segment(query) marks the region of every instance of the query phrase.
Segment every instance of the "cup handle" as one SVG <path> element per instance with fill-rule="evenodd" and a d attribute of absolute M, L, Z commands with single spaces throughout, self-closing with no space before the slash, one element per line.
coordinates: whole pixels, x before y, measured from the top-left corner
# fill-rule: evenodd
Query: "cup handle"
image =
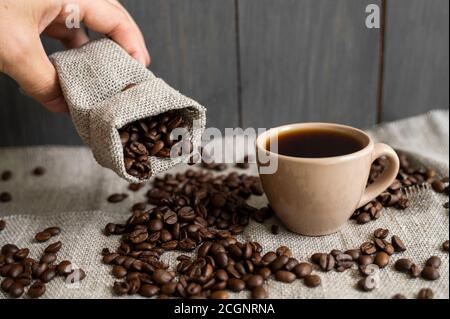
<path fill-rule="evenodd" d="M 372 154 L 372 162 L 381 157 L 385 155 L 389 162 L 388 168 L 384 171 L 382 175 L 378 177 L 376 181 L 367 187 L 357 207 L 358 208 L 362 207 L 375 198 L 379 195 L 391 185 L 395 179 L 398 173 L 400 165 L 398 156 L 394 150 L 389 146 L 385 144 L 381 143 L 377 143 L 374 147 Z"/>

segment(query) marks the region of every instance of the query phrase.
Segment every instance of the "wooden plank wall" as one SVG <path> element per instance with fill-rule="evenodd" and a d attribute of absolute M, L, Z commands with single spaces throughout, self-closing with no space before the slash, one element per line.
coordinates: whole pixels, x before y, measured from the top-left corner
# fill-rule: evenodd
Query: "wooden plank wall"
<path fill-rule="evenodd" d="M 208 107 L 208 125 L 220 128 L 241 126 L 248 127 L 271 127 L 279 124 L 302 121 L 329 121 L 345 123 L 364 128 L 381 121 L 387 121 L 425 112 L 437 108 L 449 109 L 449 51 L 448 29 L 449 13 L 447 0 L 199 0 L 123 0 L 125 5 L 142 29 L 153 59 L 151 69 L 174 87 Z M 71 144 L 81 143 L 68 117 L 48 113 L 34 102 L 18 92 L 16 83 L 0 74 L 0 145 Z M 365 9 L 368 4 L 378 4 L 386 14 L 384 34 L 381 29 L 367 29 L 364 23 L 366 16 Z M 52 52 L 61 48 L 55 41 L 46 41 L 47 51 Z"/>

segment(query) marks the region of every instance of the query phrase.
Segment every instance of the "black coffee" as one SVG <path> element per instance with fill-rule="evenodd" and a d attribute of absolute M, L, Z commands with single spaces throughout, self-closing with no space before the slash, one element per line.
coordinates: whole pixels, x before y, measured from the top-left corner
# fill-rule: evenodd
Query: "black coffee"
<path fill-rule="evenodd" d="M 313 158 L 318 158 L 339 156 L 356 152 L 365 147 L 365 145 L 362 140 L 356 138 L 347 133 L 329 129 L 296 129 L 278 133 L 278 154 L 294 157 Z M 270 151 L 270 142 L 267 142 L 266 148 Z"/>

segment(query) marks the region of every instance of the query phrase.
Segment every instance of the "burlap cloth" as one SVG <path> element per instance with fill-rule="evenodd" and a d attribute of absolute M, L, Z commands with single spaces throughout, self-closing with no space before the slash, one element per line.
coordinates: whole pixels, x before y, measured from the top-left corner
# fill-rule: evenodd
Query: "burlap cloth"
<path fill-rule="evenodd" d="M 68 258 L 87 271 L 87 276 L 80 286 L 67 286 L 59 277 L 49 284 L 45 298 L 112 298 L 111 287 L 114 280 L 110 274 L 111 268 L 102 264 L 100 252 L 103 247 L 117 248 L 118 240 L 117 236 L 107 237 L 101 234 L 104 226 L 109 221 L 122 222 L 127 218 L 132 203 L 144 200 L 147 187 L 136 193 L 128 192 L 131 196 L 120 204 L 109 204 L 105 198 L 112 193 L 125 191 L 128 184 L 111 171 L 97 166 L 88 148 L 78 147 L 35 147 L 31 148 L 0 148 L 0 171 L 8 168 L 14 170 L 15 178 L 7 182 L 0 182 L 0 192 L 6 190 L 12 193 L 13 202 L 0 204 L 0 214 L 7 222 L 7 227 L 0 235 L 0 245 L 7 242 L 31 248 L 32 255 L 36 257 L 46 245 L 31 242 L 34 234 L 48 226 L 57 225 L 63 227 L 63 232 L 58 238 L 64 243 L 58 260 Z M 313 252 L 327 252 L 334 248 L 343 249 L 355 248 L 370 237 L 374 229 L 381 227 L 386 228 L 403 239 L 408 248 L 406 252 L 394 255 L 389 266 L 380 272 L 381 286 L 370 293 L 361 292 L 354 287 L 360 277 L 356 267 L 343 273 L 332 271 L 328 273 L 317 272 L 322 276 L 322 285 L 316 289 L 307 288 L 300 279 L 288 285 L 270 279 L 265 285 L 271 298 L 389 298 L 396 293 L 402 293 L 413 299 L 421 288 L 429 287 L 434 290 L 436 298 L 449 298 L 449 262 L 448 253 L 443 253 L 440 248 L 442 243 L 449 238 L 448 211 L 441 206 L 449 199 L 428 189 L 414 189 L 408 192 L 412 205 L 404 211 L 385 209 L 380 219 L 364 225 L 358 225 L 353 221 L 349 221 L 340 232 L 326 237 L 317 238 L 300 236 L 286 231 L 282 226 L 278 235 L 270 234 L 271 225 L 278 222 L 276 217 L 261 224 L 251 222 L 241 239 L 262 242 L 265 251 L 276 249 L 280 244 L 291 247 L 296 258 L 306 261 Z M 422 162 L 434 165 L 441 175 L 448 175 L 449 137 L 449 111 L 436 111 L 425 115 L 380 126 L 370 132 L 375 138 L 414 155 Z M 442 258 L 441 278 L 433 283 L 420 279 L 410 279 L 407 275 L 393 271 L 393 264 L 399 257 L 409 257 L 421 266 L 431 254 Z M 30 172 L 37 164 L 48 168 L 46 176 L 33 177 Z M 255 204 L 264 205 L 266 200 L 262 197 L 252 199 Z M 232 295 L 238 298 L 249 298 L 249 291 Z M 173 262 L 175 256 L 169 255 L 162 258 Z M 177 167 L 172 171 L 180 171 L 186 167 Z M 255 166 L 247 172 L 256 173 Z"/>

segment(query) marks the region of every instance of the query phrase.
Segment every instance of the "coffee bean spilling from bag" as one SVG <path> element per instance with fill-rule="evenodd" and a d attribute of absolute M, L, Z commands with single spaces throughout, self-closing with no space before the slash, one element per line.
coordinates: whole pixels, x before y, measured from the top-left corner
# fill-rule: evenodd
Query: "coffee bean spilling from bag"
<path fill-rule="evenodd" d="M 29 248 L 20 248 L 13 244 L 6 244 L 2 246 L 0 253 L 0 276 L 4 278 L 1 283 L 1 289 L 12 298 L 18 298 L 22 296 L 29 285 L 27 293 L 28 297 L 33 298 L 40 298 L 46 291 L 46 285 L 58 276 L 64 277 L 67 284 L 78 282 L 84 279 L 86 275 L 82 269 L 75 269 L 70 261 L 66 260 L 57 263 L 57 254 L 62 247 L 62 241 L 56 241 L 45 248 L 40 258 L 36 259 L 29 257 L 30 252 Z M 61 232 L 60 227 L 50 227 L 34 236 L 39 242 L 42 235 L 47 241 L 50 237 L 55 236 Z"/>
<path fill-rule="evenodd" d="M 181 128 L 187 128 L 187 124 L 181 115 L 175 111 L 170 111 L 161 114 L 136 121 L 127 125 L 119 130 L 120 139 L 123 147 L 124 159 L 124 163 L 126 170 L 130 175 L 143 179 L 149 178 L 151 173 L 149 161 L 149 156 L 154 156 L 162 158 L 169 158 L 171 154 L 171 148 L 183 139 L 179 136 L 170 136 L 174 129 Z M 189 148 L 189 145 L 184 145 L 184 151 Z"/>
<path fill-rule="evenodd" d="M 448 184 L 448 178 L 439 179 L 435 170 L 431 168 L 417 168 L 412 165 L 405 154 L 399 152 L 400 165 L 400 169 L 396 179 L 389 188 L 374 200 L 354 212 L 352 219 L 356 219 L 359 224 L 363 224 L 378 219 L 381 215 L 381 211 L 383 207 L 393 207 L 397 209 L 406 209 L 409 205 L 409 201 L 404 192 L 404 189 L 413 186 L 420 186 L 428 184 L 432 186 L 433 190 L 439 193 L 444 193 L 448 195 L 449 191 Z M 372 165 L 368 184 L 373 183 L 383 172 L 387 168 L 388 162 L 386 159 L 382 158 L 376 160 Z"/>

